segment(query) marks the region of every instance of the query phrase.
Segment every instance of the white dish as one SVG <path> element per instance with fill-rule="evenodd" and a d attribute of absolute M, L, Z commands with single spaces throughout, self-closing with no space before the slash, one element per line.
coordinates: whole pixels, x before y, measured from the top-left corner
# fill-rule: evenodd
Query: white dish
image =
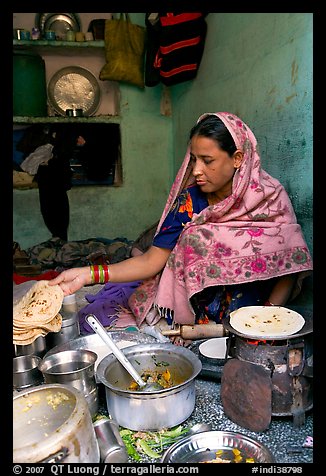
<path fill-rule="evenodd" d="M 216 359 L 224 359 L 226 355 L 227 345 L 227 337 L 219 337 L 217 338 L 212 338 L 207 340 L 199 345 L 199 351 L 204 357 Z"/>

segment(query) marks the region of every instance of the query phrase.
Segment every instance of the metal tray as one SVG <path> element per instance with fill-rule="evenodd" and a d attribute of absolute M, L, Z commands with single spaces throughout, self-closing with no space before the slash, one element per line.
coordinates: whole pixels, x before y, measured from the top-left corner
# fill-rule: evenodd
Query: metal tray
<path fill-rule="evenodd" d="M 183 439 L 169 447 L 162 456 L 161 463 L 194 463 L 207 462 L 216 458 L 216 452 L 223 449 L 223 454 L 218 456 L 224 459 L 230 460 L 235 463 L 232 449 L 238 449 L 242 457 L 242 462 L 245 463 L 247 458 L 253 458 L 255 463 L 273 463 L 275 460 L 271 452 L 263 445 L 257 441 L 243 434 L 230 431 L 206 431 L 190 436 Z"/>
<path fill-rule="evenodd" d="M 98 108 L 100 101 L 100 88 L 96 78 L 89 70 L 78 66 L 70 66 L 58 70 L 52 77 L 48 85 L 48 99 L 50 104 L 58 114 L 65 116 L 67 109 L 83 109 L 83 116 L 90 116 L 95 113 Z"/>
<path fill-rule="evenodd" d="M 79 16 L 77 13 L 37 13 L 35 19 L 35 24 L 40 30 L 43 37 L 45 30 L 51 30 L 55 31 L 57 39 L 65 40 L 65 35 L 67 31 L 80 31 L 81 27 L 81 24 Z"/>
<path fill-rule="evenodd" d="M 86 349 L 97 353 L 98 357 L 94 367 L 96 370 L 99 363 L 104 357 L 110 353 L 110 350 L 97 334 L 88 334 L 90 335 L 81 336 L 75 339 L 70 340 L 65 343 L 57 345 L 47 352 L 46 357 L 51 354 L 63 351 L 70 350 Z M 109 331 L 111 336 L 116 344 L 120 347 L 119 343 L 124 344 L 127 340 L 132 345 L 152 343 L 158 342 L 157 339 L 149 335 L 136 331 Z M 123 344 L 121 348 L 125 347 Z"/>

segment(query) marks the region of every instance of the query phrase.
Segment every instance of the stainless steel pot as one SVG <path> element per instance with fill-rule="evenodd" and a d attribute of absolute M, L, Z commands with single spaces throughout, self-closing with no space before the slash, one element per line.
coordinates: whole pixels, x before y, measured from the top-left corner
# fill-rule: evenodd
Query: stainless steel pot
<path fill-rule="evenodd" d="M 122 350 L 140 374 L 145 370 L 154 371 L 168 369 L 171 373 L 173 385 L 172 387 L 148 393 L 140 391 L 133 391 L 128 388 L 133 379 L 112 353 L 107 356 L 97 366 L 97 376 L 99 381 L 105 385 L 107 409 L 112 418 L 121 426 L 134 430 L 158 430 L 175 426 L 186 420 L 194 410 L 195 402 L 195 378 L 199 373 L 202 366 L 198 357 L 189 349 L 171 344 L 141 344 Z"/>
<path fill-rule="evenodd" d="M 13 402 L 13 463 L 41 463 L 45 462 L 54 463 L 99 463 L 100 459 L 99 449 L 91 417 L 85 397 L 76 388 L 58 384 L 49 384 L 24 390 L 14 397 Z"/>

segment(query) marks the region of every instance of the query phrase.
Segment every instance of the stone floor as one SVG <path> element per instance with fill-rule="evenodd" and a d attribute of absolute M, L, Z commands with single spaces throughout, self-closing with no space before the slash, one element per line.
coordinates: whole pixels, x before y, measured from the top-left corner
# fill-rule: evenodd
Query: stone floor
<path fill-rule="evenodd" d="M 204 378 L 197 378 L 195 382 L 196 388 L 196 401 L 195 408 L 192 414 L 183 424 L 191 426 L 200 422 L 210 422 L 213 430 L 232 431 L 239 432 L 256 440 L 267 447 L 273 455 L 276 463 L 290 464 L 309 463 L 313 463 L 313 449 L 302 446 L 307 436 L 313 436 L 313 409 L 305 413 L 305 425 L 298 428 L 294 426 L 293 421 L 291 416 L 285 417 L 273 417 L 269 428 L 263 432 L 259 433 L 255 433 L 240 426 L 230 420 L 224 413 L 220 395 L 220 378 L 209 378 L 206 374 Z M 102 288 L 101 284 L 96 286 L 84 288 L 77 293 L 77 297 L 78 309 L 84 306 L 88 303 L 84 296 L 86 293 L 95 294 Z M 145 456 L 142 462 L 159 462 L 156 460 L 151 460 Z M 131 458 L 129 463 L 136 463 Z M 194 352 L 197 353 L 196 346 Z"/>

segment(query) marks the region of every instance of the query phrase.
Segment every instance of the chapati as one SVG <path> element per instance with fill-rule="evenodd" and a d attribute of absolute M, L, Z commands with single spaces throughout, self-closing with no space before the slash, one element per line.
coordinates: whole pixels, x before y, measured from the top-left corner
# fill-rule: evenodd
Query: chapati
<path fill-rule="evenodd" d="M 41 280 L 34 283 L 19 300 L 14 300 L 13 309 L 13 343 L 16 345 L 26 345 L 30 344 L 40 336 L 44 336 L 51 332 L 56 332 L 60 331 L 62 324 L 62 316 L 58 313 L 62 305 L 64 294 L 60 286 L 49 286 L 47 280 Z"/>
<path fill-rule="evenodd" d="M 240 333 L 250 337 L 276 338 L 278 337 L 291 335 L 301 330 L 305 323 L 303 316 L 293 310 L 279 306 L 246 306 L 238 309 L 230 313 L 230 324 L 234 329 Z"/>
<path fill-rule="evenodd" d="M 30 324 L 42 324 L 50 322 L 59 312 L 62 305 L 64 294 L 60 286 L 59 285 L 51 286 L 48 285 L 48 281 L 44 280 L 40 280 L 35 283 L 27 292 L 13 307 L 13 315 L 14 323 L 18 325 L 27 323 Z"/>

